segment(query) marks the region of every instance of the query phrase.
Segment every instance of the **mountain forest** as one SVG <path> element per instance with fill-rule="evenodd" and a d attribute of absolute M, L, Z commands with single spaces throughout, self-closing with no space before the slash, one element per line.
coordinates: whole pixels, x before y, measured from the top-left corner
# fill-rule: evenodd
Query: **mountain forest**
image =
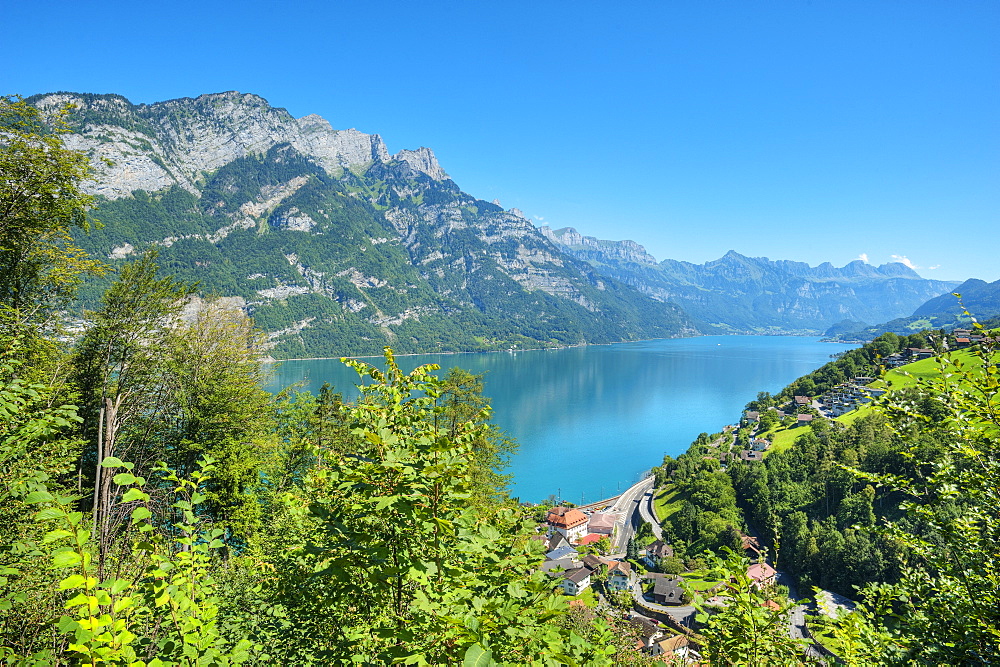
<path fill-rule="evenodd" d="M 553 593 L 533 513 L 508 496 L 503 465 L 517 446 L 492 424 L 480 378 L 456 369 L 439 376 L 432 365 L 401 373 L 388 342 L 414 345 L 403 324 L 442 328 L 447 318 L 413 318 L 374 329 L 347 317 L 355 306 L 398 313 L 429 284 L 393 244 L 372 242 L 386 232 L 361 192 L 376 187 L 349 172 L 321 196 L 304 188 L 296 206 L 312 220 L 335 207 L 350 211 L 348 234 L 365 240 L 371 271 L 338 281 L 309 273 L 306 248 L 288 247 L 262 280 L 311 276 L 337 305 L 323 327 L 300 327 L 285 351 L 310 350 L 304 331 L 358 352 L 383 347 L 383 365 L 344 360 L 370 382 L 359 399 L 347 402 L 333 390 L 264 392 L 261 358 L 275 347 L 260 321 L 283 327 L 311 313 L 308 301 L 278 313 L 262 304 L 251 312 L 222 287 L 240 275 L 233 261 L 191 244 L 192 258 L 215 266 L 201 286 L 176 268 L 181 244 L 134 249 L 112 261 L 97 248 L 113 219 L 143 221 L 171 208 L 191 225 L 169 232 L 180 239 L 235 202 L 245 184 L 238 166 L 220 166 L 198 182 L 199 199 L 179 185 L 159 195 L 112 199 L 86 191 L 94 157 L 74 146 L 74 111 L 39 107 L 17 97 L 0 98 L 0 576 L 0 656 L 7 665 L 258 665 L 287 664 L 642 665 L 682 663 L 637 651 L 635 630 L 617 612 L 586 610 Z M 694 593 L 701 615 L 688 635 L 708 664 L 997 664 L 1000 660 L 1000 497 L 1000 370 L 990 331 L 976 322 L 983 341 L 965 351 L 936 356 L 936 371 L 886 380 L 897 384 L 850 422 L 819 420 L 797 430 L 793 443 L 755 463 L 722 465 L 706 433 L 683 455 L 654 469 L 660 489 L 675 495 L 675 511 L 662 522 L 679 559 L 699 559 L 720 573 L 726 603 L 713 606 Z M 494 301 L 461 311 L 458 330 L 433 330 L 443 343 L 470 332 L 486 341 L 575 342 L 589 317 L 609 340 L 676 332 L 691 324 L 684 312 L 594 272 L 581 260 L 560 260 L 564 274 L 525 271 L 523 281 L 541 280 L 572 298 L 507 283 L 500 258 L 520 256 L 519 245 L 508 255 L 470 252 L 466 258 L 494 258 L 480 278 L 503 289 L 475 291 L 442 265 L 436 313 L 487 295 Z M 795 601 L 748 581 L 736 536 L 754 531 L 779 567 L 792 574 L 806 596 L 814 585 L 858 600 L 854 612 L 814 622 L 828 653 L 813 658 L 780 620 Z M 512 215 L 462 196 L 429 165 L 423 176 L 399 159 L 380 196 L 399 215 L 420 205 L 486 212 L 500 228 Z M 781 396 L 760 395 L 751 407 L 764 413 L 809 386 L 816 393 L 852 374 L 882 375 L 883 359 L 915 341 L 889 334 L 800 380 Z M 276 187 L 288 179 L 321 184 L 329 177 L 285 146 L 245 159 L 270 165 Z M 491 319 L 510 292 L 525 318 L 498 335 Z M 399 191 L 427 179 L 419 203 L 399 204 Z M 249 258 L 260 250 L 253 235 L 232 233 Z M 373 279 L 385 266 L 399 274 L 390 286 Z M 945 334 L 926 332 L 921 342 L 941 348 Z M 409 226 L 413 250 L 425 242 L 419 225 Z M 130 131 L 143 136 L 143 118 L 136 115 Z M 134 231 L 152 238 L 152 222 Z"/>

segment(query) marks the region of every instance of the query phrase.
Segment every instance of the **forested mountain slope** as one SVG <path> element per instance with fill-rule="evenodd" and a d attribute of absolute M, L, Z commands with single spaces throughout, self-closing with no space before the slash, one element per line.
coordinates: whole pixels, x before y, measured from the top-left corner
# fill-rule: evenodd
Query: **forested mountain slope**
<path fill-rule="evenodd" d="M 955 288 L 950 292 L 931 299 L 916 308 L 910 316 L 895 319 L 870 327 L 848 327 L 842 330 L 828 331 L 828 336 L 837 340 L 854 340 L 861 341 L 872 340 L 884 333 L 890 332 L 901 335 L 905 335 L 928 328 L 950 330 L 957 327 L 968 327 L 971 320 L 965 311 L 975 313 L 980 319 L 1000 316 L 1000 280 L 990 283 L 977 279 L 970 279 Z"/>
<path fill-rule="evenodd" d="M 554 230 L 542 228 L 543 233 L 570 254 L 590 263 L 602 274 L 623 281 L 658 299 L 677 303 L 693 316 L 724 331 L 818 333 L 845 319 L 866 322 L 885 321 L 909 312 L 928 299 L 950 291 L 957 283 L 924 279 L 901 263 L 890 263 L 876 267 L 856 260 L 839 269 L 826 262 L 814 268 L 803 262 L 746 257 L 732 250 L 718 260 L 697 264 L 669 259 L 659 262 L 633 241 L 607 241 L 581 235 L 572 228 Z"/>
<path fill-rule="evenodd" d="M 497 349 L 601 342 L 697 334 L 693 321 L 677 306 L 657 301 L 562 252 L 515 209 L 509 211 L 460 191 L 427 148 L 390 155 L 380 137 L 352 130 L 338 131 L 318 116 L 296 119 L 253 95 L 224 93 L 137 106 L 119 96 L 59 93 L 32 97 L 31 103 L 50 114 L 65 104 L 74 104 L 66 145 L 90 155 L 96 174 L 86 187 L 98 197 L 94 215 L 104 226 L 88 234 L 77 232 L 77 242 L 92 254 L 116 265 L 151 247 L 159 250 L 159 264 L 179 279 L 199 281 L 201 293 L 243 298 L 247 310 L 272 338 L 275 357 L 377 353 L 387 343 L 400 352 Z M 91 304 L 108 283 L 98 280 L 83 289 L 84 302 Z"/>

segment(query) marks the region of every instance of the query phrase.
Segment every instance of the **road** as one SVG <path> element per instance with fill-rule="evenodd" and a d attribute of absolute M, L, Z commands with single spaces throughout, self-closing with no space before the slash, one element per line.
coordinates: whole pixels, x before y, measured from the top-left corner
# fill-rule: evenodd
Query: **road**
<path fill-rule="evenodd" d="M 614 544 L 615 552 L 624 553 L 629 539 L 633 536 L 640 521 L 644 520 L 641 514 L 640 506 L 647 493 L 651 491 L 655 480 L 650 476 L 637 483 L 621 494 L 610 511 L 621 514 L 616 532 L 617 536 Z"/>

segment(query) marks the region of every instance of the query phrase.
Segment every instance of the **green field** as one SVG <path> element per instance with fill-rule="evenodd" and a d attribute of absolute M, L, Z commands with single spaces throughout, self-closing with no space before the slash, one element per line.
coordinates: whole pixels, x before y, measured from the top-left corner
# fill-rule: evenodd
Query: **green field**
<path fill-rule="evenodd" d="M 654 507 L 657 517 L 661 523 L 680 509 L 684 496 L 673 484 L 668 484 L 659 490 L 654 500 Z"/>
<path fill-rule="evenodd" d="M 686 572 L 681 575 L 685 581 L 695 590 L 701 592 L 709 590 L 722 583 L 717 577 L 713 576 L 715 573 L 710 570 L 695 570 L 690 572 Z"/>

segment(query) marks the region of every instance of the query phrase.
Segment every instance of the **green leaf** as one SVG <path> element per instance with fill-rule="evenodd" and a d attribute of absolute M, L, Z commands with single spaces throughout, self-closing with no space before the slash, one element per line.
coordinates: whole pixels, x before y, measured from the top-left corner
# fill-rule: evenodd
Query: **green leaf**
<path fill-rule="evenodd" d="M 67 537 L 72 537 L 73 534 L 69 531 L 64 529 L 59 529 L 48 532 L 44 537 L 42 542 L 46 544 L 63 539 Z"/>
<path fill-rule="evenodd" d="M 126 472 L 116 474 L 113 479 L 114 483 L 120 486 L 123 486 L 131 484 L 135 482 L 136 478 L 133 474 Z"/>
<path fill-rule="evenodd" d="M 123 467 L 126 465 L 122 460 L 118 458 L 113 456 L 109 456 L 104 458 L 101 463 L 101 466 L 106 468 Z"/>
<path fill-rule="evenodd" d="M 59 590 L 65 590 L 74 588 L 78 588 L 86 584 L 86 578 L 79 574 L 74 574 L 62 580 L 59 585 Z"/>
<path fill-rule="evenodd" d="M 478 643 L 470 646 L 466 651 L 463 662 L 463 667 L 485 667 L 496 664 L 492 657 L 492 652 L 485 649 Z"/>
<path fill-rule="evenodd" d="M 81 555 L 72 550 L 69 549 L 55 553 L 52 557 L 52 566 L 56 568 L 69 567 L 77 564 L 81 562 Z"/>
<path fill-rule="evenodd" d="M 151 511 L 147 508 L 142 506 L 135 508 L 131 514 L 132 521 L 139 521 L 145 519 L 147 519 L 152 516 Z"/>
<path fill-rule="evenodd" d="M 125 494 L 122 499 L 122 502 L 145 501 L 149 500 L 149 495 L 137 488 L 130 488 Z M 120 475 L 115 477 L 117 479 Z"/>
<path fill-rule="evenodd" d="M 25 497 L 23 502 L 27 504 L 31 504 L 48 501 L 52 501 L 53 497 L 49 492 L 42 490 L 32 492 Z"/>

